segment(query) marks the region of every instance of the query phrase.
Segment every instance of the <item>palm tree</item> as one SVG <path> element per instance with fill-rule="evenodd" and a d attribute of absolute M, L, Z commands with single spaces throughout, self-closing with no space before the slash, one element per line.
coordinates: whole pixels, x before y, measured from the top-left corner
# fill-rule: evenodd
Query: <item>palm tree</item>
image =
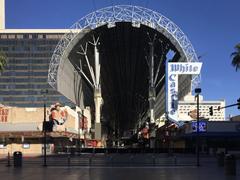
<path fill-rule="evenodd" d="M 232 59 L 232 65 L 236 68 L 236 72 L 239 68 L 240 71 L 240 43 L 236 45 L 235 48 L 235 53 L 234 51 L 231 55 Z"/>
<path fill-rule="evenodd" d="M 3 72 L 4 69 L 7 63 L 7 59 L 6 55 L 2 52 L 0 52 L 0 73 Z"/>

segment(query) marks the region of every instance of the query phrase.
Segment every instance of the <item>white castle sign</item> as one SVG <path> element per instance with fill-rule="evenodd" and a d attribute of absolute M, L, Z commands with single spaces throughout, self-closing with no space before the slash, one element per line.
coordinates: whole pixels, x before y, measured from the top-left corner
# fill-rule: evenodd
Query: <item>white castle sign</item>
<path fill-rule="evenodd" d="M 169 62 L 167 68 L 167 97 L 167 111 L 169 120 L 178 121 L 178 116 L 177 118 L 178 112 L 178 88 L 178 75 L 185 74 L 193 75 L 193 74 L 197 75 L 200 74 L 202 63 L 196 62 L 188 63 L 190 62 Z"/>

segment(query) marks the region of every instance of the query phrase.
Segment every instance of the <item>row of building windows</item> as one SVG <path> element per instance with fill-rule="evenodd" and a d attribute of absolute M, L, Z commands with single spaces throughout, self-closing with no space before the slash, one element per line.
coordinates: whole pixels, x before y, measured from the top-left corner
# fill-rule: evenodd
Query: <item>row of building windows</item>
<path fill-rule="evenodd" d="M 40 101 L 44 101 L 44 98 L 42 97 L 31 96 L 27 96 L 25 97 L 4 97 L 0 98 L 3 102 L 14 102 L 18 101 L 16 102 L 22 101 L 26 102 L 31 101 L 38 101 L 36 102 Z M 54 102 L 56 101 L 59 100 L 59 95 L 57 96 L 48 98 L 48 100 L 52 100 L 50 101 Z"/>
<path fill-rule="evenodd" d="M 16 40 L 11 40 L 5 41 L 0 39 L 1 41 L 1 45 L 0 47 L 9 47 L 11 49 L 17 49 L 22 46 L 24 47 L 25 46 L 37 46 L 35 47 L 42 46 L 56 46 L 58 42 L 58 40 L 54 41 L 44 40 L 24 40 L 20 41 L 22 40 L 14 41 Z"/>
<path fill-rule="evenodd" d="M 11 66 L 14 67 L 17 65 L 22 64 L 27 64 L 29 66 L 36 64 L 42 64 L 46 65 L 44 66 L 49 65 L 50 58 L 46 59 L 34 59 L 36 60 L 30 59 L 24 59 L 18 60 L 14 59 L 13 61 L 13 59 L 9 59 L 8 62 L 8 66 L 11 67 Z"/>
<path fill-rule="evenodd" d="M 30 83 L 32 84 L 0 84 L 0 89 L 6 89 L 4 90 L 13 89 L 46 89 L 50 88 L 50 85 L 46 83 L 42 84 L 36 84 Z"/>
<path fill-rule="evenodd" d="M 32 52 L 28 53 L 30 52 L 22 52 L 21 50 L 21 53 L 16 52 L 18 53 L 13 52 L 15 53 L 6 53 L 6 56 L 11 59 L 11 58 L 22 57 L 26 58 L 33 57 L 46 57 L 50 58 L 52 56 L 52 52 L 44 52 L 40 53 L 39 51 L 34 53 Z"/>
<path fill-rule="evenodd" d="M 211 106 L 216 107 L 216 108 L 221 105 L 221 103 L 218 103 L 217 105 L 216 104 L 208 104 L 208 105 L 204 105 L 203 107 L 202 105 L 199 105 L 199 108 L 208 108 L 208 107 L 211 107 Z M 190 108 L 194 106 L 197 106 L 197 104 L 193 104 L 193 105 L 184 105 L 184 106 L 180 105 L 181 106 L 181 108 Z M 219 105 L 217 106 L 217 105 Z"/>
<path fill-rule="evenodd" d="M 221 105 L 221 102 L 200 102 L 199 105 L 201 106 L 202 105 L 207 106 L 211 107 L 209 106 L 214 106 L 215 105 L 216 106 Z M 180 105 L 184 107 L 190 107 L 192 105 L 196 105 L 197 103 L 198 102 L 189 103 L 179 102 L 179 106 Z"/>
<path fill-rule="evenodd" d="M 8 76 L 15 76 L 13 77 L 18 76 L 47 76 L 48 74 L 48 72 L 47 71 L 43 72 L 39 72 L 31 71 L 21 72 L 11 71 L 9 72 L 5 72 L 1 75 Z"/>
<path fill-rule="evenodd" d="M 198 107 L 194 107 L 192 106 L 190 107 L 186 107 L 188 108 L 183 107 L 179 107 L 179 110 L 186 111 L 190 111 L 197 108 Z M 202 111 L 209 111 L 209 109 L 211 106 L 207 107 L 198 108 Z M 213 105 L 213 109 L 216 110 L 219 108 L 214 106 Z"/>
<path fill-rule="evenodd" d="M 30 51 L 33 52 L 44 52 L 48 51 L 46 52 L 53 51 L 55 48 L 55 46 L 39 46 L 41 47 L 37 46 L 38 47 L 34 46 L 10 46 L 6 47 L 0 47 L 0 51 L 4 51 L 5 53 L 9 53 L 9 52 L 13 53 L 14 52 L 18 52 L 25 53 Z"/>
<path fill-rule="evenodd" d="M 34 91 L 31 89 L 26 89 L 22 90 L 22 89 L 18 91 L 17 90 L 11 91 L 12 90 L 4 91 L 0 90 L 0 96 L 5 96 L 16 95 L 14 96 L 21 95 L 42 95 L 41 90 L 40 88 L 40 90 L 36 90 Z M 56 91 L 52 92 L 48 92 L 48 95 L 55 95 L 56 93 Z"/>
<path fill-rule="evenodd" d="M 63 34 L 60 33 L 56 34 L 48 33 L 50 34 L 38 33 L 22 33 L 14 34 L 0 34 L 0 51 L 3 50 L 8 58 L 8 65 L 6 69 L 0 78 L 0 103 L 6 105 L 24 107 L 35 107 L 42 106 L 43 96 L 41 93 L 41 89 L 48 89 L 47 101 L 51 104 L 57 101 L 63 102 L 67 102 L 67 99 L 51 88 L 47 82 L 47 78 L 50 60 L 52 56 L 54 50 L 59 40 Z"/>
<path fill-rule="evenodd" d="M 0 39 L 60 39 L 62 36 L 62 34 L 35 34 L 37 33 L 31 34 L 27 34 L 23 33 L 25 34 L 2 34 L 0 35 Z"/>
<path fill-rule="evenodd" d="M 5 70 L 4 72 L 11 71 L 26 70 L 44 70 L 48 71 L 49 65 L 50 64 L 44 65 L 39 66 L 39 64 L 35 65 L 37 64 L 28 64 L 17 66 L 16 64 L 14 65 L 8 65 Z"/>
<path fill-rule="evenodd" d="M 29 81 L 29 83 L 42 82 L 47 82 L 47 79 L 45 78 L 41 78 L 37 77 L 37 78 L 32 77 L 30 78 L 4 78 L 6 79 L 1 78 L 0 81 L 1 82 L 6 83 L 13 82 L 17 82 L 21 83 L 20 82 L 24 83 L 28 83 Z"/>

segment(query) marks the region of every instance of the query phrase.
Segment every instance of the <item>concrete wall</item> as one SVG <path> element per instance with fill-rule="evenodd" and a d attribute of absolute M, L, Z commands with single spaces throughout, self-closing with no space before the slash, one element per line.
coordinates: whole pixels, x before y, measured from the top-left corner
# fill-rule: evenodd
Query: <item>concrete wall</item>
<path fill-rule="evenodd" d="M 43 108 L 23 108 L 13 107 L 9 107 L 8 122 L 11 123 L 26 123 L 37 122 L 41 123 L 43 122 L 43 118 L 44 110 Z"/>

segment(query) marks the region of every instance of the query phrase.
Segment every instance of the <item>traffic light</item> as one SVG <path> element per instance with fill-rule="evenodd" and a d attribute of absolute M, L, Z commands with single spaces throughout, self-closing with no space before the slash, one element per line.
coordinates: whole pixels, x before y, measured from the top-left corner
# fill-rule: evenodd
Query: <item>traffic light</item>
<path fill-rule="evenodd" d="M 209 107 L 209 115 L 212 116 L 213 116 L 213 106 Z"/>
<path fill-rule="evenodd" d="M 238 109 L 240 109 L 240 97 L 237 101 L 238 105 Z"/>

